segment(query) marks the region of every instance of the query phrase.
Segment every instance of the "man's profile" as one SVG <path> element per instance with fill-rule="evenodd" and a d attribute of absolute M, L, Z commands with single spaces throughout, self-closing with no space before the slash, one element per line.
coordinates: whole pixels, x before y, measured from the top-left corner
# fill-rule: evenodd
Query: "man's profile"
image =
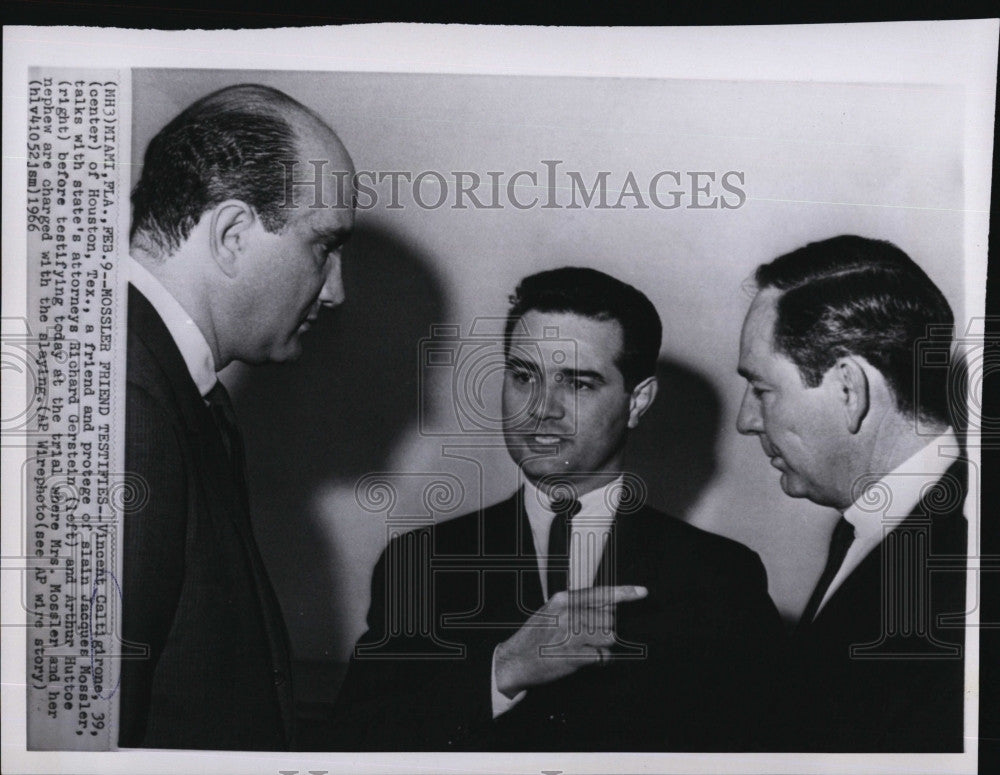
<path fill-rule="evenodd" d="M 315 114 L 282 92 L 259 85 L 238 85 L 214 92 L 188 107 L 151 139 L 134 193 L 130 245 L 126 417 L 126 468 L 146 480 L 149 496 L 142 508 L 125 519 L 122 627 L 129 654 L 122 663 L 119 745 L 169 748 L 284 749 L 292 745 L 294 733 L 288 636 L 251 527 L 242 442 L 229 397 L 216 373 L 234 360 L 252 363 L 287 361 L 300 355 L 303 336 L 321 309 L 342 303 L 341 250 L 354 224 L 352 206 L 316 208 L 287 197 L 285 169 L 315 159 L 329 161 L 329 168 L 353 173 L 352 161 L 334 132 Z"/>
<path fill-rule="evenodd" d="M 951 421 L 948 362 L 954 316 L 943 294 L 910 257 L 891 243 L 853 236 L 841 236 L 807 245 L 756 269 L 757 293 L 743 323 L 738 371 L 748 382 L 736 425 L 741 433 L 757 436 L 786 494 L 836 509 L 842 514 L 832 534 L 827 563 L 803 612 L 793 638 L 784 749 L 823 751 L 961 751 L 963 747 L 965 565 L 967 525 L 963 512 L 967 467 Z"/>

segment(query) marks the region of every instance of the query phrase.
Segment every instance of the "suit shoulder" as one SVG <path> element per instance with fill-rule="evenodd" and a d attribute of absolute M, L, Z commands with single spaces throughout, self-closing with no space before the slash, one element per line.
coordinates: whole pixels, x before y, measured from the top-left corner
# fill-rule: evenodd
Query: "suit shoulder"
<path fill-rule="evenodd" d="M 423 541 L 433 555 L 479 555 L 485 542 L 489 541 L 498 551 L 513 539 L 515 532 L 512 527 L 516 518 L 516 499 L 511 497 L 490 506 L 450 519 L 417 527 L 390 540 L 385 551 L 415 551 Z M 500 545 L 495 545 L 499 537 Z"/>
<path fill-rule="evenodd" d="M 467 546 L 472 550 L 482 540 L 487 527 L 501 523 L 509 526 L 516 515 L 515 498 L 508 498 L 499 502 L 475 511 L 464 514 L 456 518 L 436 523 L 432 528 L 436 542 L 444 546 L 455 547 Z"/>
<path fill-rule="evenodd" d="M 758 566 L 762 563 L 756 552 L 738 541 L 709 531 L 652 508 L 648 507 L 624 518 L 639 522 L 652 541 L 669 548 L 672 553 L 686 553 L 704 568 L 719 567 L 730 569 L 742 566 Z"/>
<path fill-rule="evenodd" d="M 143 394 L 164 404 L 169 403 L 170 388 L 168 379 L 150 346 L 141 335 L 130 329 L 127 338 L 126 365 L 126 386 L 129 396 Z"/>
<path fill-rule="evenodd" d="M 950 493 L 946 490 L 939 490 L 941 495 L 933 494 L 917 508 L 930 519 L 930 535 L 933 552 L 940 554 L 963 555 L 967 553 L 968 523 L 964 510 L 965 492 L 954 492 Z M 938 497 L 940 502 L 936 503 L 930 498 Z"/>
<path fill-rule="evenodd" d="M 436 542 L 441 542 L 450 546 L 467 544 L 477 539 L 481 534 L 481 527 L 484 521 L 493 519 L 502 511 L 503 501 L 478 511 L 466 513 L 456 517 L 438 522 L 421 525 L 392 538 L 389 543 L 405 541 L 422 540 L 426 537 Z"/>
<path fill-rule="evenodd" d="M 186 412 L 199 398 L 199 394 L 178 347 L 164 324 L 148 301 L 130 285 L 128 318 L 126 360 L 126 385 L 129 393 L 138 387 L 169 411 L 179 411 L 183 405 Z"/>

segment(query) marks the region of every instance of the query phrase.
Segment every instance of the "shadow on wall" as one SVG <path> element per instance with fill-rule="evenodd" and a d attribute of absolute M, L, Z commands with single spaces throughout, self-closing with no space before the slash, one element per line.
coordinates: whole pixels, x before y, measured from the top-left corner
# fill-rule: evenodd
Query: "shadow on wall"
<path fill-rule="evenodd" d="M 658 396 L 629 441 L 626 453 L 625 468 L 641 477 L 647 486 L 647 503 L 678 518 L 687 520 L 690 511 L 709 484 L 717 468 L 716 447 L 720 424 L 721 400 L 715 388 L 704 376 L 673 360 L 661 359 L 657 364 Z"/>
<path fill-rule="evenodd" d="M 401 434 L 417 420 L 418 342 L 444 314 L 443 292 L 425 257 L 387 231 L 359 226 L 345 252 L 343 270 L 347 301 L 339 309 L 322 312 L 316 325 L 303 337 L 303 355 L 295 363 L 251 368 L 233 392 L 247 444 L 255 533 L 282 606 L 295 654 L 315 656 L 322 639 L 345 629 L 343 595 L 336 569 L 344 564 L 337 554 L 351 552 L 351 546 L 331 546 L 315 501 L 317 492 L 334 481 L 351 486 L 366 472 L 383 470 Z"/>

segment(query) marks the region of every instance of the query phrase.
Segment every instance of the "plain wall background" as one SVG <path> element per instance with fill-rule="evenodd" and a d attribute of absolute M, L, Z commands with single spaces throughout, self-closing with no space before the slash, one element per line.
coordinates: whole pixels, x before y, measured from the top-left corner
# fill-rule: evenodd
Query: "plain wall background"
<path fill-rule="evenodd" d="M 360 170 L 450 171 L 544 171 L 541 160 L 558 159 L 589 182 L 604 169 L 614 190 L 631 170 L 642 185 L 659 171 L 743 171 L 748 202 L 736 210 L 465 209 L 407 207 L 359 212 L 356 233 L 344 256 L 348 302 L 307 334 L 304 357 L 292 365 L 230 368 L 227 373 L 247 441 L 256 532 L 300 659 L 346 659 L 364 624 L 371 569 L 385 542 L 388 521 L 444 519 L 508 496 L 518 476 L 496 436 L 421 434 L 421 417 L 432 428 L 445 428 L 453 411 L 447 379 L 420 369 L 420 346 L 435 324 L 455 324 L 465 332 L 477 317 L 503 317 L 508 295 L 524 274 L 567 264 L 597 267 L 637 286 L 653 300 L 664 322 L 660 397 L 631 442 L 632 463 L 646 481 L 652 503 L 693 523 L 744 542 L 760 554 L 768 570 L 771 594 L 784 614 L 793 618 L 805 603 L 824 560 L 835 513 L 785 496 L 756 439 L 739 436 L 733 427 L 744 384 L 735 373 L 740 325 L 751 297 L 744 284 L 756 265 L 811 241 L 847 232 L 891 240 L 910 254 L 942 289 L 963 325 L 963 101 L 956 91 L 931 86 L 231 71 L 137 70 L 133 76 L 133 182 L 150 137 L 190 102 L 224 85 L 252 81 L 277 87 L 309 106 L 336 128 Z M 497 415 L 495 382 L 486 382 L 483 412 Z M 396 494 L 393 504 L 378 499 L 390 489 Z"/>

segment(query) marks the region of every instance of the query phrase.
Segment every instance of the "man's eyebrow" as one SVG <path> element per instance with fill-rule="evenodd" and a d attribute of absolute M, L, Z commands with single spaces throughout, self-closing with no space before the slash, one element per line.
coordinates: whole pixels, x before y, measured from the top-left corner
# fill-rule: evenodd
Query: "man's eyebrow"
<path fill-rule="evenodd" d="M 532 362 L 525 360 L 513 355 L 508 355 L 506 359 L 505 366 L 508 368 L 519 368 L 536 372 L 540 372 L 538 366 Z"/>
<path fill-rule="evenodd" d="M 603 373 L 595 370 L 567 368 L 563 368 L 557 373 L 577 379 L 590 379 L 605 385 L 607 380 Z"/>

